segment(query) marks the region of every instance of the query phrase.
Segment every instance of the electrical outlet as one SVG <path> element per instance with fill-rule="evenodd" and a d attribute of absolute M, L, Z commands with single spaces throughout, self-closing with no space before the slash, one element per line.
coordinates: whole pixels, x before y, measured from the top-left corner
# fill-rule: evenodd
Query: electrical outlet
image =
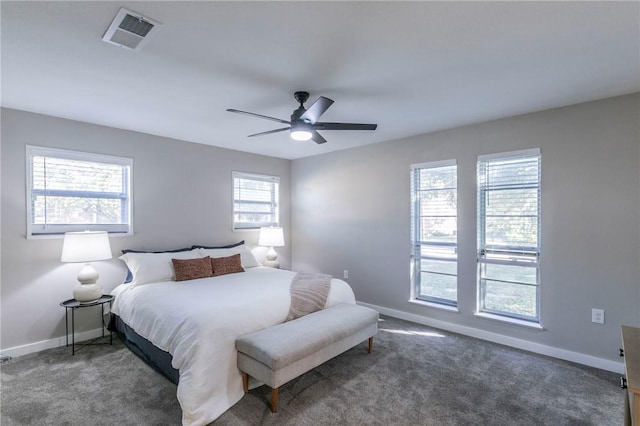
<path fill-rule="evenodd" d="M 348 279 L 349 277 L 348 269 L 347 271 L 346 268 L 343 272 L 343 277 L 344 279 Z"/>
<path fill-rule="evenodd" d="M 604 314 L 605 316 L 604 310 L 600 309 L 592 309 L 592 322 L 595 323 L 604 324 Z"/>

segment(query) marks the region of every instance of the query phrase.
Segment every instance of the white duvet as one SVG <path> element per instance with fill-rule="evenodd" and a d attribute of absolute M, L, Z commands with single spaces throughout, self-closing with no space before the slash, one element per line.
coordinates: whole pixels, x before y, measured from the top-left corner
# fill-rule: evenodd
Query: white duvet
<path fill-rule="evenodd" d="M 247 272 L 180 282 L 171 281 L 132 286 L 124 284 L 114 290 L 115 298 L 112 311 L 141 336 L 152 342 L 157 347 L 172 354 L 172 366 L 180 371 L 177 395 L 183 414 L 182 425 L 203 425 L 213 421 L 242 398 L 243 394 L 241 376 L 236 364 L 235 339 L 242 335 L 284 322 L 290 306 L 290 296 L 289 289 L 294 272 L 262 267 L 246 268 Z M 353 291 L 345 281 L 332 279 L 326 307 L 341 303 L 356 303 Z"/>

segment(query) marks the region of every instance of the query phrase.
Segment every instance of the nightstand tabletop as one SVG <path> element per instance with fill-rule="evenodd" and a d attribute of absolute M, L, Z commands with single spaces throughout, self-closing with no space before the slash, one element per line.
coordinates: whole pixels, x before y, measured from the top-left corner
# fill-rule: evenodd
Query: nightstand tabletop
<path fill-rule="evenodd" d="M 98 299 L 87 302 L 80 302 L 74 299 L 69 299 L 60 303 L 60 306 L 67 308 L 73 308 L 82 307 L 93 306 L 106 303 L 112 301 L 115 297 L 112 295 L 103 295 Z"/>

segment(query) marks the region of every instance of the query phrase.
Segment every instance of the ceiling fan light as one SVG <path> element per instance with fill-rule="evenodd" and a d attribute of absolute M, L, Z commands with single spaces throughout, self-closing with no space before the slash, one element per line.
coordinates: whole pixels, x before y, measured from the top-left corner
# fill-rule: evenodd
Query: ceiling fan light
<path fill-rule="evenodd" d="M 305 141 L 310 140 L 312 136 L 311 132 L 305 129 L 298 129 L 296 130 L 292 129 L 291 134 L 291 138 L 297 141 Z"/>
<path fill-rule="evenodd" d="M 291 133 L 291 138 L 297 141 L 306 141 L 311 139 L 313 134 L 312 135 L 312 130 L 311 126 L 306 123 L 302 122 L 303 123 L 296 123 L 292 125 L 290 135 Z"/>

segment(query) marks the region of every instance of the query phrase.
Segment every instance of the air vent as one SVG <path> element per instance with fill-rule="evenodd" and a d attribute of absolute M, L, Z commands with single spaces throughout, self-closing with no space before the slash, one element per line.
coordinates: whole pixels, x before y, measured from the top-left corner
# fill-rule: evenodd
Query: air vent
<path fill-rule="evenodd" d="M 121 8 L 103 37 L 103 41 L 125 48 L 132 50 L 140 50 L 149 38 L 155 31 L 156 27 L 160 25 L 159 23 L 154 21 L 139 14 L 123 8 Z"/>

